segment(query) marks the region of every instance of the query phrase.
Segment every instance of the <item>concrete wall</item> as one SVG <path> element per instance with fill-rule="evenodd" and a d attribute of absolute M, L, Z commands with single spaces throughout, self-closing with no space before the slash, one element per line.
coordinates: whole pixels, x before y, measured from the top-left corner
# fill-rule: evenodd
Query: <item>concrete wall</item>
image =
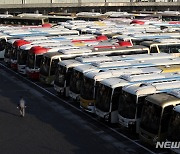
<path fill-rule="evenodd" d="M 26 1 L 23 3 L 28 4 L 43 3 L 51 3 L 51 0 L 25 0 Z"/>
<path fill-rule="evenodd" d="M 78 0 L 52 0 L 52 3 L 78 3 Z"/>
<path fill-rule="evenodd" d="M 22 0 L 0 0 L 0 4 L 22 4 Z"/>

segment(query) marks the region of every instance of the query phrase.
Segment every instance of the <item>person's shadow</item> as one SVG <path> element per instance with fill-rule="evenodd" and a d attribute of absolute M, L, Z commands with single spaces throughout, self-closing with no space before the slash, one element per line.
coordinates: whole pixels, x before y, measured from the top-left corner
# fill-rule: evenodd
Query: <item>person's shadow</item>
<path fill-rule="evenodd" d="M 19 117 L 19 115 L 5 111 L 5 110 L 0 109 L 0 112 L 8 114 Z"/>

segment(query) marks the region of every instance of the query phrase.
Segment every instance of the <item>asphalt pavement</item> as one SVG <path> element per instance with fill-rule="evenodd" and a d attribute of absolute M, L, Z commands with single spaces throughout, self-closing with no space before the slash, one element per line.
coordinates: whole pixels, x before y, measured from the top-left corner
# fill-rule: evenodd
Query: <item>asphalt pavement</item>
<path fill-rule="evenodd" d="M 102 154 L 125 154 L 148 153 L 148 152 L 127 140 L 122 137 L 119 141 L 109 133 L 104 131 L 100 128 L 96 127 L 93 123 L 89 123 L 85 118 L 80 116 L 71 110 L 63 106 L 62 102 L 58 102 L 56 101 L 25 83 L 15 76 L 6 71 L 0 67 L 0 154 Z M 26 113 L 25 117 L 20 117 L 19 110 L 17 109 L 17 105 L 21 96 L 23 96 L 26 102 Z"/>

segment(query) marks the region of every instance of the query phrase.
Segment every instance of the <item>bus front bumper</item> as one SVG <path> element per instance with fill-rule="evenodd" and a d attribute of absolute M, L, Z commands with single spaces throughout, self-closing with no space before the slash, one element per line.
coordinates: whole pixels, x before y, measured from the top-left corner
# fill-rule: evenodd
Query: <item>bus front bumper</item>
<path fill-rule="evenodd" d="M 125 118 L 118 114 L 118 118 L 119 124 L 127 128 L 128 128 L 133 125 L 135 125 L 136 121 L 135 119 L 129 119 Z"/>
<path fill-rule="evenodd" d="M 93 113 L 95 113 L 95 108 L 94 103 L 95 105 L 95 100 L 86 100 L 81 97 L 80 98 L 80 107 L 86 111 Z"/>
<path fill-rule="evenodd" d="M 54 88 L 56 92 L 60 93 L 64 93 L 64 87 L 60 87 L 55 84 L 54 83 Z"/>
<path fill-rule="evenodd" d="M 21 74 L 26 75 L 26 66 L 24 65 L 17 65 L 18 69 L 18 72 Z"/>
<path fill-rule="evenodd" d="M 77 94 L 69 90 L 69 96 L 73 99 L 77 101 L 79 101 L 79 98 L 80 94 Z"/>
<path fill-rule="evenodd" d="M 139 132 L 139 136 L 140 140 L 151 145 L 152 146 L 153 146 L 157 143 L 158 139 L 158 136 L 154 134 L 152 134 L 146 131 L 141 128 L 140 128 Z"/>

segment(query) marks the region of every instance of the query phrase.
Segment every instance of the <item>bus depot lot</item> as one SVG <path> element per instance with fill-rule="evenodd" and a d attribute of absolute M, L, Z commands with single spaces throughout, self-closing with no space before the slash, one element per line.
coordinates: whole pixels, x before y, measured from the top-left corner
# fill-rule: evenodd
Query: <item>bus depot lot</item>
<path fill-rule="evenodd" d="M 111 126 L 98 120 L 93 116 L 81 110 L 77 104 L 71 100 L 63 99 L 59 98 L 52 87 L 45 86 L 37 82 L 33 82 L 29 80 L 8 68 L 1 61 L 0 66 L 0 81 L 1 79 L 0 88 L 0 118 L 2 125 L 0 125 L 0 142 L 1 144 L 0 153 L 120 153 L 124 154 L 129 153 L 169 153 L 163 149 L 155 149 L 151 147 L 148 147 L 140 142 L 137 136 L 115 125 Z M 24 96 L 27 103 L 26 118 L 21 118 L 16 107 L 20 96 Z"/>

